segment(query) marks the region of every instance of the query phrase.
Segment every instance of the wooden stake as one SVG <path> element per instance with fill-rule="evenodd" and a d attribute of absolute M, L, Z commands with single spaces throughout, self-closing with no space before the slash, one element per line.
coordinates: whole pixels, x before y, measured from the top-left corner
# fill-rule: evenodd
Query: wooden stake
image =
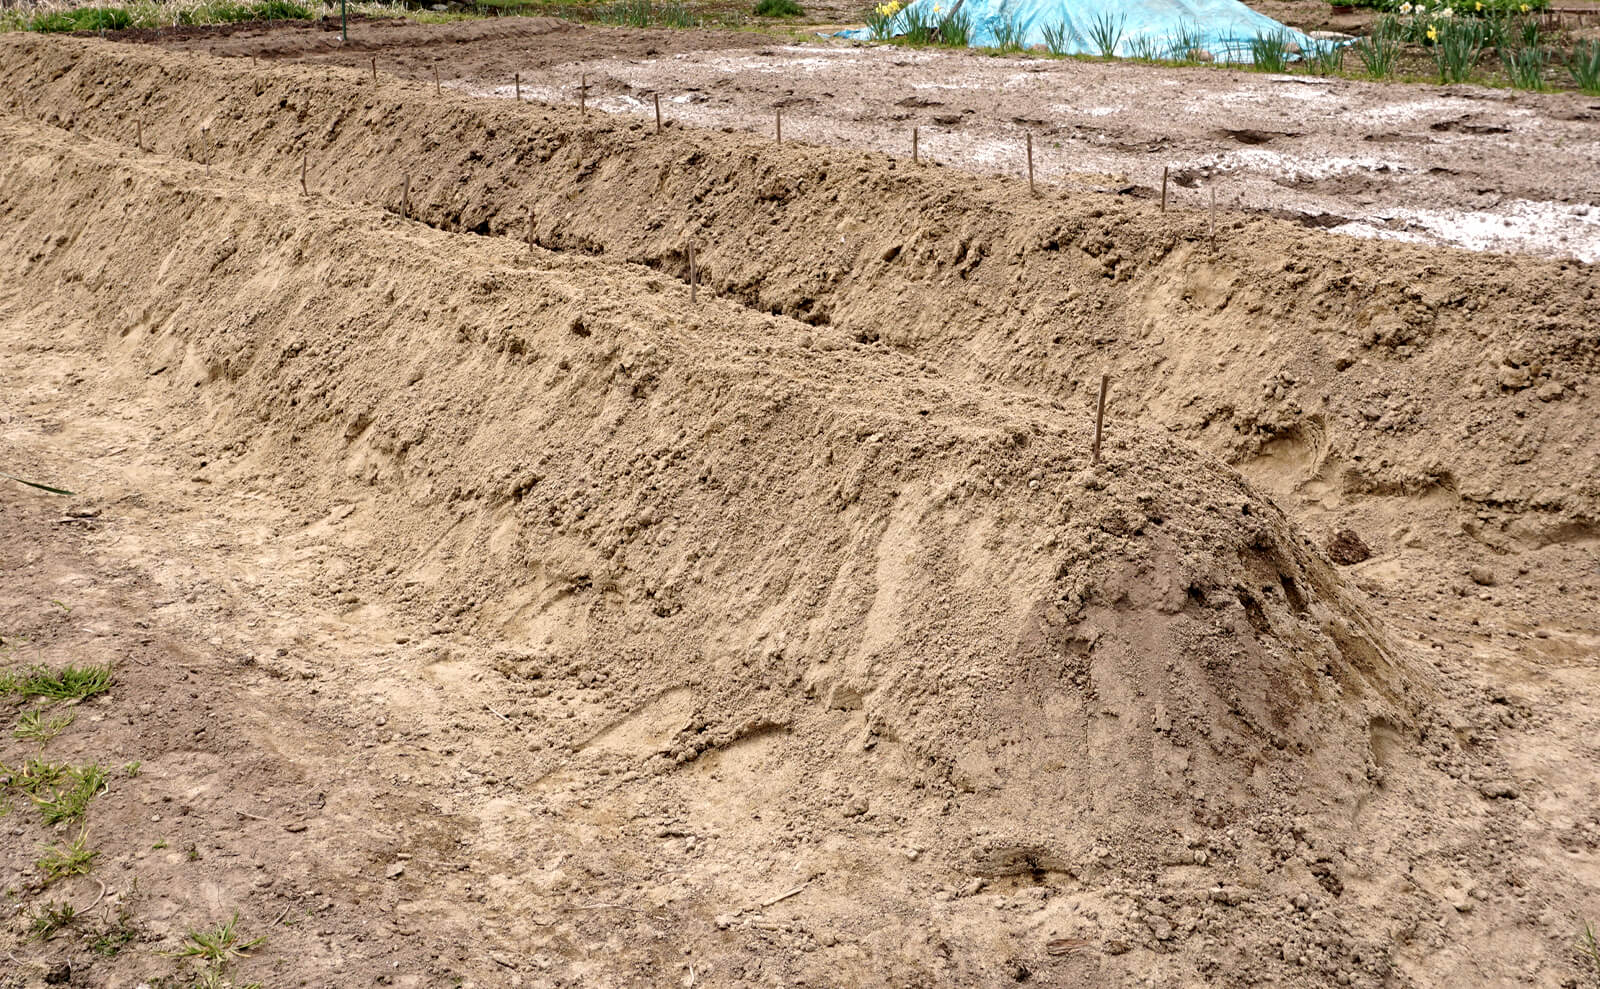
<path fill-rule="evenodd" d="M 782 145 L 782 126 L 781 107 L 775 109 L 776 133 L 776 143 Z"/>
<path fill-rule="evenodd" d="M 433 70 L 436 88 L 436 96 L 442 94 L 442 90 L 438 68 L 436 66 Z"/>
<path fill-rule="evenodd" d="M 1098 465 L 1101 461 L 1101 452 L 1104 418 L 1109 382 L 1109 376 L 1103 373 L 1101 384 L 1098 403 L 1092 454 L 1092 463 Z"/>
<path fill-rule="evenodd" d="M 1161 212 L 1166 212 L 1167 207 L 1168 191 L 1169 166 L 1164 166 L 1163 173 L 1161 191 Z"/>
<path fill-rule="evenodd" d="M 530 256 L 532 255 L 535 245 L 535 220 L 534 209 L 530 206 L 528 210 L 527 245 Z"/>
<path fill-rule="evenodd" d="M 516 101 L 520 102 L 520 73 L 516 73 L 514 76 L 514 97 Z"/>
<path fill-rule="evenodd" d="M 692 304 L 696 303 L 696 297 L 697 275 L 694 256 L 694 244 L 692 239 L 690 239 L 687 247 L 688 269 L 688 276 L 690 295 L 690 300 Z"/>
<path fill-rule="evenodd" d="M 308 158 L 308 153 L 303 155 L 302 166 L 300 174 L 300 182 L 303 196 L 308 196 L 307 180 Z"/>
<path fill-rule="evenodd" d="M 408 218 L 409 214 L 409 197 L 410 177 L 409 173 L 405 173 L 403 181 L 401 211 L 402 219 Z"/>
<path fill-rule="evenodd" d="M 659 94 L 654 94 L 654 100 L 656 133 L 659 134 L 662 129 L 662 121 Z"/>
<path fill-rule="evenodd" d="M 1027 166 L 1030 195 L 1036 195 L 1034 176 L 1033 156 L 1032 152 L 1033 148 L 1032 142 L 1031 131 L 1026 134 L 1027 162 Z"/>
<path fill-rule="evenodd" d="M 211 144 L 208 128 L 202 128 L 202 141 L 204 153 L 204 160 L 206 175 L 210 176 L 211 152 Z"/>
<path fill-rule="evenodd" d="M 370 59 L 372 81 L 374 86 L 376 87 L 378 81 L 376 69 L 376 59 L 374 55 Z"/>
<path fill-rule="evenodd" d="M 1212 250 L 1215 251 L 1216 241 L 1216 188 L 1213 183 L 1210 187 L 1210 203 L 1211 207 L 1210 214 L 1210 242 Z"/>
<path fill-rule="evenodd" d="M 586 104 L 587 78 L 585 73 L 580 76 L 580 113 L 586 116 Z"/>
<path fill-rule="evenodd" d="M 919 165 L 919 128 L 914 126 L 913 129 L 912 141 L 913 163 Z"/>

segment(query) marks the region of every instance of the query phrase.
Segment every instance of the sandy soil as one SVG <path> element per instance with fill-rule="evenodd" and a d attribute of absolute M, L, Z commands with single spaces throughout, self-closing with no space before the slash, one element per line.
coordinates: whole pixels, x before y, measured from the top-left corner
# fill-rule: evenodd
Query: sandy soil
<path fill-rule="evenodd" d="M 607 115 L 481 99 L 341 70 L 251 66 L 90 42 L 7 38 L 0 53 L 12 85 L 0 99 L 0 254 L 19 276 L 0 286 L 5 470 L 79 490 L 65 501 L 12 485 L 0 490 L 6 629 L 28 660 L 117 659 L 120 682 L 45 753 L 124 766 L 87 819 L 103 858 L 89 877 L 40 888 L 36 845 L 69 837 L 18 806 L 0 840 L 14 914 L 5 984 L 131 985 L 183 974 L 182 933 L 230 916 L 270 939 L 233 973 L 270 984 L 679 985 L 1586 985 L 1580 919 L 1600 916 L 1600 787 L 1593 775 L 1600 705 L 1594 394 L 1600 359 L 1593 266 L 1344 239 L 1268 217 L 1229 218 L 1212 249 L 1205 214 L 1072 187 L 1031 198 L 1019 182 L 677 126 L 660 136 Z M 57 898 L 92 907 L 79 929 L 28 942 L 28 911 Z M 1105 464 L 1087 463 L 1093 389 L 1103 368 L 1116 378 Z M 705 237 L 700 305 L 682 283 L 684 213 Z M 139 940 L 110 960 L 90 948 L 124 903 Z M 1338 566 L 1318 547 L 1351 528 L 1375 555 Z M 397 176 L 409 172 L 412 221 L 399 218 Z M 36 751 L 8 738 L 8 766 Z"/>
<path fill-rule="evenodd" d="M 590 107 L 651 120 L 657 95 L 668 118 L 691 125 L 772 134 L 781 107 L 786 140 L 910 155 L 913 127 L 926 160 L 990 174 L 1024 175 L 1026 133 L 1033 133 L 1037 181 L 1117 188 L 1142 196 L 1159 195 L 1163 169 L 1170 169 L 1174 201 L 1207 206 L 1214 188 L 1223 208 L 1285 212 L 1345 234 L 1600 261 L 1600 198 L 1588 173 L 1600 150 L 1600 104 L 1578 94 L 1529 94 L 1471 86 L 1381 85 L 1295 76 L 977 55 L 824 42 L 785 45 L 758 36 L 710 32 L 627 32 L 540 20 L 427 28 L 383 24 L 359 32 L 350 49 L 340 52 L 336 34 L 307 27 L 158 38 L 175 48 L 359 66 L 378 53 L 383 70 L 428 80 L 436 68 L 448 84 L 475 94 L 512 97 L 517 73 L 525 98 L 575 103 L 580 75 L 588 75 Z"/>

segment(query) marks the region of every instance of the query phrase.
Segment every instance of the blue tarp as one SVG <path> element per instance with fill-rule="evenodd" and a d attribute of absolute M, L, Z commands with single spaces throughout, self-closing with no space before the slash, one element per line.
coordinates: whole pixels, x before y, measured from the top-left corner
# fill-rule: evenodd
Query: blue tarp
<path fill-rule="evenodd" d="M 1310 52 L 1319 42 L 1245 6 L 1238 0 L 912 0 L 888 22 L 889 36 L 904 35 L 913 17 L 930 24 L 962 11 L 971 19 L 970 46 L 998 46 L 1001 29 L 1012 23 L 1021 32 L 1023 48 L 1047 47 L 1046 30 L 1064 29 L 1064 54 L 1103 54 L 1097 37 L 1119 36 L 1114 54 L 1122 57 L 1151 56 L 1168 59 L 1193 58 L 1188 49 L 1201 48 L 1217 61 L 1251 63 L 1251 40 L 1279 33 L 1299 51 Z M 841 32 L 841 36 L 864 40 L 874 38 L 870 28 Z"/>

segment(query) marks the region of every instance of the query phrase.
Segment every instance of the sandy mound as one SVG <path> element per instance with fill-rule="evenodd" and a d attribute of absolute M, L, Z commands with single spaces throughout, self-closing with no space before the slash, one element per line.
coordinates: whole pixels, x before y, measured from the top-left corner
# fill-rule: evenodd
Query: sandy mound
<path fill-rule="evenodd" d="M 746 137 L 671 128 L 662 136 L 633 121 L 451 94 L 384 76 L 376 92 L 365 73 L 261 66 L 78 41 L 10 36 L 0 41 L 10 78 L 0 103 L 27 116 L 130 145 L 138 122 L 158 152 L 199 159 L 207 125 L 217 161 L 290 192 L 307 151 L 314 190 L 396 206 L 407 171 L 415 211 L 435 227 L 523 237 L 532 206 L 539 243 L 560 251 L 625 259 L 682 278 L 684 227 L 700 231 L 703 274 L 719 295 L 867 341 L 879 340 L 974 380 L 1004 382 L 1084 404 L 1106 368 L 1117 374 L 1125 416 L 1161 422 L 1185 440 L 1326 502 L 1367 495 L 1427 494 L 1459 508 L 1471 532 L 1494 549 L 1593 538 L 1600 517 L 1599 440 L 1586 428 L 1600 355 L 1600 302 L 1593 266 L 1356 241 L 1260 216 L 1225 215 L 1216 253 L 1209 250 L 1203 213 L 1159 213 L 1148 200 L 1072 192 L 1029 200 L 1017 185 L 837 149 L 765 144 Z"/>
<path fill-rule="evenodd" d="M 892 351 L 722 302 L 690 306 L 684 288 L 649 272 L 453 236 L 365 209 L 260 195 L 199 169 L 82 148 L 7 127 L 1 248 L 26 284 L 59 286 L 36 305 L 104 326 L 106 356 L 129 391 L 167 403 L 199 479 L 239 491 L 292 488 L 308 522 L 341 523 L 342 542 L 367 560 L 367 576 L 436 618 L 496 628 L 510 644 L 497 667 L 528 690 L 518 715 L 538 723 L 535 786 L 579 772 L 665 774 L 763 738 L 803 782 L 857 762 L 851 793 L 818 793 L 813 814 L 890 812 L 929 849 L 980 875 L 1099 875 L 1228 857 L 1251 886 L 1311 883 L 1246 834 L 1344 830 L 1383 771 L 1373 737 L 1414 737 L 1428 692 L 1325 560 L 1277 509 L 1220 463 L 1114 417 L 1104 465 L 1088 465 L 1087 410 L 945 380 Z M 567 720 L 538 686 L 554 670 L 573 672 L 606 700 L 604 718 Z M 330 571 L 330 596 L 361 581 Z"/>

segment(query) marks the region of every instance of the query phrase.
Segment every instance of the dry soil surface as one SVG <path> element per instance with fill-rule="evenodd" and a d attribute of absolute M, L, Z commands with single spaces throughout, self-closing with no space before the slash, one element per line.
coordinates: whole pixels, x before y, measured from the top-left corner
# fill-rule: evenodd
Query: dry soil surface
<path fill-rule="evenodd" d="M 1592 265 L 1344 239 L 1266 216 L 1230 217 L 1213 247 L 1204 213 L 1162 214 L 1147 200 L 929 169 L 847 149 L 802 147 L 455 93 L 345 69 L 265 66 L 88 41 L 0 38 L 0 256 L 17 276 L 0 285 L 0 469 L 72 488 L 74 497 L 0 488 L 3 634 L 14 663 L 116 662 L 117 684 L 45 745 L 7 737 L 0 760 L 94 761 L 117 770 L 84 819 L 49 826 L 14 792 L 0 850 L 13 903 L 4 985 L 190 983 L 184 933 L 229 919 L 267 939 L 227 975 L 274 985 L 1586 985 L 1596 974 L 1576 948 L 1583 919 L 1600 917 L 1600 658 L 1595 399 L 1600 298 Z M 46 885 L 33 860 L 85 829 L 99 856 L 91 873 Z M 83 917 L 47 941 L 28 939 L 38 909 L 64 900 Z M 1115 380 L 1102 463 L 1089 455 L 1101 371 Z M 707 279 L 689 299 L 686 217 Z"/>
<path fill-rule="evenodd" d="M 814 40 L 799 45 L 744 32 L 636 32 L 547 20 L 513 20 L 430 27 L 381 22 L 361 25 L 346 47 L 326 27 L 292 26 L 162 35 L 154 42 L 181 50 L 357 66 L 376 56 L 382 70 L 429 81 L 436 69 L 446 84 L 477 95 L 513 98 L 519 84 L 523 98 L 576 104 L 580 79 L 587 77 L 590 108 L 653 121 L 657 96 L 667 120 L 774 136 L 780 110 L 785 140 L 910 155 L 914 128 L 923 160 L 988 174 L 1025 175 L 1027 134 L 1033 134 L 1035 178 L 1041 183 L 1110 188 L 1145 197 L 1158 196 L 1165 168 L 1172 202 L 1207 209 L 1214 192 L 1222 208 L 1280 212 L 1345 234 L 1600 261 L 1600 199 L 1591 167 L 1600 154 L 1600 100 L 1574 93 L 1534 94 L 1475 86 L 1390 85 L 1208 68 L 1166 69 L 1137 64 L 978 55 Z"/>

